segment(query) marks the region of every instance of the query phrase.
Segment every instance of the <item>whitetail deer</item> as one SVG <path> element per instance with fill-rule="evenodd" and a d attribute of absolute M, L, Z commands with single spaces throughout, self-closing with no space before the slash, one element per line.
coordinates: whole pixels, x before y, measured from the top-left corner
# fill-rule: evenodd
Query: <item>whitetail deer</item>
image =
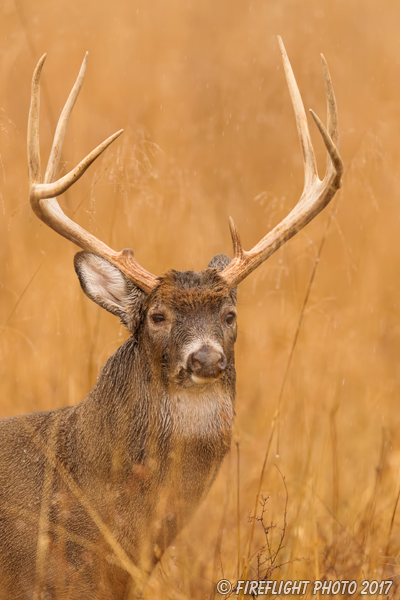
<path fill-rule="evenodd" d="M 116 252 L 64 215 L 55 198 L 69 188 L 121 132 L 114 134 L 84 159 L 75 169 L 57 181 L 56 177 L 67 122 L 84 79 L 86 59 L 59 120 L 45 175 L 41 180 L 39 152 L 39 80 L 45 57 L 39 61 L 33 76 L 28 133 L 30 200 L 34 213 L 49 226 L 84 250 L 75 255 L 75 268 L 85 295 L 121 319 L 132 335 L 106 363 L 93 390 L 76 406 L 4 419 L 0 424 L 0 599 L 117 600 L 140 597 L 147 578 L 157 561 L 206 495 L 230 446 L 235 400 L 234 344 L 236 339 L 236 286 L 328 204 L 341 184 L 343 165 L 339 155 L 336 104 L 327 64 L 322 58 L 328 109 L 328 128 L 312 113 L 329 154 L 324 181 L 319 180 L 304 108 L 286 52 L 280 39 L 284 67 L 295 114 L 304 162 L 305 186 L 300 199 L 289 215 L 248 252 L 243 250 L 232 218 L 229 223 L 235 252 L 232 260 L 222 254 L 215 256 L 204 271 L 169 272 L 158 278 L 137 264 L 131 249 Z"/>

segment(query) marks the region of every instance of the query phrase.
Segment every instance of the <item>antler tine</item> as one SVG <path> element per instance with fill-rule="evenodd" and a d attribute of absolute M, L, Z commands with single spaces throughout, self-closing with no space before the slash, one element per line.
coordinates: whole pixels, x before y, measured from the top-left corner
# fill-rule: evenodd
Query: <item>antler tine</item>
<path fill-rule="evenodd" d="M 41 166 L 40 155 L 39 132 L 39 120 L 40 98 L 40 76 L 46 58 L 46 54 L 44 54 L 39 61 L 35 69 L 32 80 L 31 99 L 28 121 L 28 162 L 29 182 L 31 186 L 41 180 Z"/>
<path fill-rule="evenodd" d="M 316 162 L 305 110 L 295 77 L 281 37 L 278 35 L 278 42 L 280 47 L 285 74 L 295 114 L 297 129 L 303 156 L 305 188 L 309 188 L 318 176 Z"/>
<path fill-rule="evenodd" d="M 88 58 L 88 52 L 86 52 L 80 71 L 61 114 L 58 122 L 48 163 L 44 180 L 44 183 L 50 183 L 55 181 L 63 145 L 67 125 L 72 111 L 83 84 Z"/>
<path fill-rule="evenodd" d="M 31 188 L 31 202 L 37 203 L 38 201 L 55 197 L 60 195 L 63 193 L 77 181 L 78 181 L 93 162 L 107 149 L 109 145 L 123 133 L 123 130 L 119 130 L 99 145 L 91 152 L 72 170 L 64 176 L 57 180 L 50 183 L 43 183 L 35 184 L 33 188 Z"/>
<path fill-rule="evenodd" d="M 321 58 L 324 76 L 325 90 L 327 101 L 327 128 L 330 136 L 337 149 L 339 146 L 338 121 L 337 106 L 333 86 L 327 62 L 323 54 L 321 54 Z"/>
<path fill-rule="evenodd" d="M 320 132 L 328 152 L 328 156 L 332 163 L 336 171 L 342 173 L 343 169 L 343 163 L 337 148 L 327 130 L 319 118 L 311 108 L 310 112 Z M 329 176 L 329 170 L 327 170 L 326 176 Z"/>
<path fill-rule="evenodd" d="M 77 79 L 61 114 L 56 130 L 44 181 L 41 182 L 39 138 L 40 75 L 46 55 L 41 58 L 34 72 L 32 83 L 32 90 L 28 126 L 28 158 L 30 189 L 30 200 L 33 211 L 42 221 L 58 233 L 87 251 L 92 252 L 106 259 L 117 267 L 134 283 L 145 292 L 149 293 L 155 288 L 158 282 L 158 278 L 141 267 L 136 261 L 132 249 L 125 249 L 120 252 L 115 251 L 67 217 L 59 206 L 56 197 L 64 192 L 77 181 L 94 161 L 124 130 L 116 132 L 91 152 L 71 171 L 59 180 L 55 180 L 67 124 L 75 102 L 83 83 L 88 55 L 86 55 Z"/>
<path fill-rule="evenodd" d="M 327 102 L 328 122 L 327 130 L 314 112 L 310 111 L 322 137 L 328 152 L 328 165 L 324 180 L 320 181 L 317 171 L 315 157 L 302 100 L 282 40 L 278 37 L 287 81 L 296 118 L 296 122 L 303 156 L 305 181 L 302 195 L 292 211 L 250 251 L 244 251 L 241 246 L 238 233 L 231 219 L 230 226 L 234 249 L 234 257 L 231 262 L 220 274 L 231 288 L 236 286 L 289 239 L 299 231 L 317 215 L 330 201 L 340 187 L 343 170 L 343 164 L 338 149 L 338 130 L 336 101 L 328 68 L 324 56 L 322 61 Z"/>

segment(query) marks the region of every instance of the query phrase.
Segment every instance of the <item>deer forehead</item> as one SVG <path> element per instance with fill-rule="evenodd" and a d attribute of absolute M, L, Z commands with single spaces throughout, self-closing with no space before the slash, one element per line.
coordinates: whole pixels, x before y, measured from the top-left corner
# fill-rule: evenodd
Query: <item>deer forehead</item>
<path fill-rule="evenodd" d="M 181 272 L 171 271 L 161 278 L 160 284 L 155 291 L 148 299 L 148 308 L 160 306 L 164 305 L 174 312 L 181 313 L 188 313 L 220 310 L 226 304 L 234 304 L 229 289 L 217 273 L 215 269 L 207 269 L 206 271 L 198 272 Z"/>

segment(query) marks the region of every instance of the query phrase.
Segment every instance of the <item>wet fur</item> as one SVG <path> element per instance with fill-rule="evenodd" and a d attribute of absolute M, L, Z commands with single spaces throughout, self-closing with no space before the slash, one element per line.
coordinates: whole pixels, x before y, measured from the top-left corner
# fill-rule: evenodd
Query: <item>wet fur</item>
<path fill-rule="evenodd" d="M 140 597 L 143 583 L 133 580 L 111 548 L 102 528 L 88 511 L 88 505 L 136 567 L 147 576 L 181 528 L 186 524 L 209 489 L 230 446 L 235 397 L 234 345 L 236 330 L 228 331 L 221 323 L 220 312 L 235 303 L 235 293 L 228 290 L 218 274 L 218 268 L 212 267 L 200 273 L 171 271 L 160 279 L 160 285 L 148 297 L 128 283 L 126 296 L 116 314 L 128 325 L 132 335 L 105 364 L 95 386 L 86 399 L 76 406 L 4 419 L 0 423 L 0 598 L 17 600 L 37 598 L 47 600 L 70 599 L 117 600 Z M 194 385 L 184 373 L 180 379 L 173 375 L 179 366 L 183 350 L 200 334 L 222 343 L 227 357 L 227 369 L 219 379 L 204 385 Z M 171 312 L 174 321 L 170 332 L 152 333 L 148 315 L 158 304 Z"/>

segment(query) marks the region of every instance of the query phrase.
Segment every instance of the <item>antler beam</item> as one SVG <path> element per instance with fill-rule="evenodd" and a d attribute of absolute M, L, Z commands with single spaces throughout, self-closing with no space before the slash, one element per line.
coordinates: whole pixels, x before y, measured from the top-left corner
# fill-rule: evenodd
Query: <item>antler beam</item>
<path fill-rule="evenodd" d="M 295 114 L 299 138 L 303 156 L 304 170 L 304 187 L 302 195 L 293 210 L 271 231 L 255 246 L 249 251 L 243 251 L 238 232 L 231 217 L 230 220 L 230 229 L 233 243 L 234 257 L 230 264 L 220 274 L 230 287 L 235 287 L 285 243 L 313 219 L 330 201 L 340 187 L 343 171 L 343 163 L 338 151 L 338 131 L 336 102 L 328 67 L 325 59 L 321 54 L 327 101 L 328 123 L 327 130 L 314 112 L 310 111 L 323 139 L 328 152 L 328 162 L 325 176 L 322 182 L 318 176 L 315 157 L 303 104 L 301 97 L 282 39 L 278 37 L 286 77 Z"/>
<path fill-rule="evenodd" d="M 96 159 L 124 130 L 116 132 L 85 157 L 75 168 L 62 178 L 55 180 L 62 149 L 67 124 L 76 100 L 83 83 L 88 56 L 86 53 L 77 79 L 62 112 L 58 122 L 44 179 L 41 181 L 40 151 L 39 140 L 40 76 L 46 55 L 42 56 L 34 72 L 32 83 L 31 101 L 28 125 L 28 161 L 30 192 L 29 196 L 32 208 L 36 215 L 47 225 L 63 236 L 77 245 L 84 250 L 92 252 L 106 259 L 121 270 L 132 282 L 145 292 L 149 293 L 155 288 L 158 282 L 158 278 L 141 267 L 137 262 L 131 249 L 125 249 L 120 252 L 115 251 L 67 217 L 58 204 L 56 197 L 63 193 L 78 180 Z"/>

